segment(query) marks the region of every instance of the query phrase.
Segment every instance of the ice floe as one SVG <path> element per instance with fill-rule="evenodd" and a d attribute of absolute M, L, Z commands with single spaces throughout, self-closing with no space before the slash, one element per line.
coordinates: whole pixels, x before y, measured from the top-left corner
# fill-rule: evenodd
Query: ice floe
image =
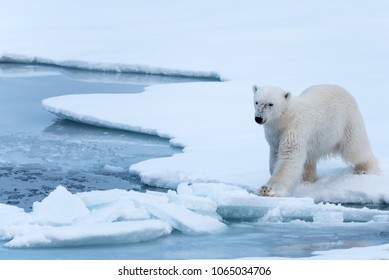
<path fill-rule="evenodd" d="M 130 166 L 130 172 L 140 177 L 144 184 L 174 189 L 182 182 L 219 182 L 238 186 L 254 191 L 269 179 L 268 162 L 268 146 L 264 138 L 262 128 L 253 122 L 252 95 L 248 84 L 240 82 L 225 82 L 223 83 L 196 83 L 153 86 L 148 88 L 144 94 L 136 95 L 106 95 L 102 94 L 86 95 L 69 95 L 50 98 L 43 101 L 44 108 L 60 117 L 94 125 L 116 128 L 156 135 L 168 138 L 173 145 L 184 147 L 183 152 L 172 157 L 159 158 L 143 161 Z M 338 159 L 320 162 L 318 169 L 320 179 L 313 184 L 301 184 L 296 187 L 293 197 L 312 197 L 316 202 L 325 201 L 344 203 L 375 204 L 389 203 L 388 175 L 386 159 L 386 151 L 382 145 L 377 152 L 383 171 L 381 176 L 354 175 L 349 167 Z M 372 139 L 376 140 L 382 120 L 376 124 L 368 121 L 373 127 Z M 363 101 L 366 96 L 360 96 Z"/>
<path fill-rule="evenodd" d="M 32 247 L 54 247 L 117 244 L 149 241 L 170 234 L 173 229 L 189 235 L 197 234 L 218 234 L 226 230 L 230 221 L 255 221 L 283 223 L 303 220 L 307 222 L 331 225 L 352 222 L 389 223 L 389 211 L 376 210 L 365 208 L 357 209 L 326 203 L 315 204 L 312 198 L 278 198 L 260 197 L 236 186 L 214 183 L 203 183 L 193 184 L 183 183 L 178 186 L 177 191 L 170 191 L 166 193 L 151 191 L 144 192 L 128 191 L 116 189 L 104 191 L 95 191 L 72 194 L 63 187 L 59 186 L 43 200 L 35 203 L 32 212 L 27 213 L 17 207 L 0 204 L 0 239 L 6 240 L 5 246 L 13 248 Z"/>
<path fill-rule="evenodd" d="M 21 55 L 9 53 L 0 53 L 0 63 L 5 63 L 20 64 L 36 66 L 52 66 L 61 68 L 78 70 L 97 71 L 112 73 L 142 74 L 145 75 L 156 75 L 176 77 L 207 79 L 217 81 L 222 80 L 217 72 L 195 71 L 183 70 L 159 67 L 154 67 L 136 64 L 104 63 L 88 62 L 76 60 L 63 60 L 65 61 L 51 59 L 42 57 Z"/>

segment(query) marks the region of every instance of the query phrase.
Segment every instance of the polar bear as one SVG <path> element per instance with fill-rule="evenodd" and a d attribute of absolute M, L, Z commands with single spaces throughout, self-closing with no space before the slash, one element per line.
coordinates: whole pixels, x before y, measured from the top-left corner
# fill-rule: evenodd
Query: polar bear
<path fill-rule="evenodd" d="M 264 126 L 265 137 L 270 147 L 269 162 L 271 177 L 267 183 L 259 190 L 259 194 L 265 196 L 286 196 L 291 195 L 294 186 L 301 180 L 313 182 L 317 179 L 316 166 L 318 160 L 335 155 L 340 155 L 345 162 L 353 165 L 355 174 L 379 174 L 380 170 L 376 159 L 372 152 L 362 117 L 355 100 L 345 89 L 335 85 L 320 85 L 311 87 L 302 92 L 300 96 L 292 96 L 290 92 L 274 86 L 260 86 L 254 85 L 253 89 L 254 95 L 255 121 Z"/>

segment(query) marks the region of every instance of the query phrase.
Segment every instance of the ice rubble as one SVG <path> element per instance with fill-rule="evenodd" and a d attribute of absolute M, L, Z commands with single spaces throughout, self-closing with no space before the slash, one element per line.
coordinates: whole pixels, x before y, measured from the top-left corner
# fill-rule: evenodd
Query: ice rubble
<path fill-rule="evenodd" d="M 321 203 L 316 205 L 312 198 L 276 198 L 260 197 L 236 186 L 214 183 L 199 183 L 195 184 L 181 183 L 176 190 L 165 193 L 150 191 L 144 193 L 116 189 L 105 191 L 95 191 L 72 194 L 60 185 L 47 197 L 40 202 L 34 203 L 32 212 L 28 213 L 14 206 L 0 204 L 0 239 L 6 240 L 5 246 L 13 248 L 32 247 L 56 247 L 130 243 L 146 241 L 170 234 L 174 229 L 186 234 L 217 234 L 228 228 L 224 221 L 235 220 L 257 220 L 275 222 L 289 222 L 295 220 L 304 220 L 315 223 L 336 224 L 347 222 L 362 222 L 389 223 L 389 211 L 347 208 L 339 205 Z"/>

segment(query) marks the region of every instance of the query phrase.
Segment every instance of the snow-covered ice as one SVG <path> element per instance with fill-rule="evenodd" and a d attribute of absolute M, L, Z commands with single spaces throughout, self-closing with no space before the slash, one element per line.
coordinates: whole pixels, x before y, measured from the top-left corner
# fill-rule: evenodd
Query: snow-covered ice
<path fill-rule="evenodd" d="M 196 78 L 207 79 L 217 81 L 221 79 L 216 72 L 206 72 L 183 70 L 177 70 L 168 68 L 154 67 L 150 67 L 142 65 L 118 64 L 101 63 L 100 64 L 74 60 L 63 61 L 59 61 L 46 58 L 36 57 L 32 57 L 8 53 L 2 53 L 0 57 L 0 62 L 25 65 L 46 66 L 53 66 L 68 69 L 78 70 L 99 71 L 110 73 L 124 73 L 131 74 L 154 75 L 169 76 L 187 78 Z"/>
<path fill-rule="evenodd" d="M 131 227 L 121 226 L 134 223 L 134 228 L 150 232 L 149 240 L 168 234 L 174 229 L 187 234 L 218 234 L 228 227 L 228 220 L 258 220 L 271 223 L 283 223 L 305 221 L 315 224 L 344 225 L 363 223 L 381 224 L 387 233 L 389 226 L 387 211 L 347 208 L 335 203 L 349 203 L 383 205 L 389 203 L 388 136 L 384 133 L 389 117 L 387 112 L 388 96 L 387 74 L 389 70 L 388 3 L 384 1 L 369 3 L 362 1 L 343 2 L 335 1 L 315 2 L 304 0 L 286 2 L 248 1 L 231 2 L 211 1 L 182 2 L 173 0 L 151 6 L 147 2 L 105 3 L 98 7 L 91 1 L 84 1 L 74 10 L 75 2 L 59 1 L 40 5 L 24 0 L 6 3 L 0 12 L 2 41 L 0 60 L 56 64 L 61 66 L 124 72 L 133 67 L 160 74 L 220 76 L 224 83 L 207 82 L 150 86 L 140 95 L 68 95 L 43 100 L 45 109 L 61 117 L 85 123 L 146 133 L 169 138 L 172 145 L 184 147 L 183 153 L 166 158 L 151 159 L 129 166 L 130 172 L 139 176 L 143 182 L 149 185 L 174 189 L 166 193 L 139 193 L 117 190 L 71 194 L 60 186 L 28 214 L 15 207 L 1 205 L 0 215 L 8 217 L 0 221 L 2 238 L 8 240 L 7 246 L 63 246 L 82 241 L 86 244 L 99 244 L 102 235 L 112 236 L 118 242 L 136 242 L 139 234 L 130 239 Z M 335 158 L 318 165 L 319 181 L 313 184 L 299 184 L 292 198 L 261 198 L 252 193 L 268 178 L 268 148 L 261 129 L 253 120 L 251 87 L 253 83 L 279 85 L 297 94 L 307 87 L 319 83 L 330 83 L 342 85 L 355 96 L 364 117 L 370 139 L 383 171 L 381 176 L 352 175 L 351 169 Z M 316 254 L 323 258 L 349 257 L 372 258 L 388 258 L 387 245 Z M 63 217 L 55 202 L 56 196 L 63 197 L 68 204 L 77 204 L 81 215 L 72 211 Z M 22 21 L 15 23 L 12 10 L 17 10 L 20 17 L 30 19 L 28 29 Z M 84 230 L 87 224 L 100 229 L 95 231 Z M 44 214 L 49 208 L 52 213 Z M 40 12 L 43 5 L 45 13 Z"/>
<path fill-rule="evenodd" d="M 163 137 L 171 138 L 170 142 L 175 145 L 184 147 L 183 153 L 177 154 L 172 157 L 148 160 L 130 166 L 130 172 L 139 175 L 145 184 L 174 189 L 183 181 L 194 182 L 219 182 L 236 185 L 255 191 L 268 177 L 268 147 L 261 128 L 253 121 L 253 111 L 251 101 L 252 93 L 246 83 L 229 81 L 222 83 L 203 83 L 175 84 L 149 87 L 143 95 L 111 95 L 70 95 L 51 98 L 43 101 L 43 106 L 49 111 L 59 116 L 86 123 L 123 129 L 157 135 Z M 349 203 L 389 203 L 388 175 L 384 150 L 377 152 L 383 171 L 382 176 L 361 176 L 353 175 L 351 169 L 338 160 L 323 163 L 323 167 L 319 169 L 320 180 L 314 184 L 300 184 L 295 191 L 295 196 L 302 197 L 308 196 L 318 201 L 327 201 Z M 378 138 L 379 124 L 384 125 L 383 121 L 374 119 L 380 124 L 367 120 L 373 129 L 370 135 L 373 143 Z M 361 95 L 358 99 L 362 103 L 372 96 Z M 386 110 L 377 103 L 375 110 Z"/>

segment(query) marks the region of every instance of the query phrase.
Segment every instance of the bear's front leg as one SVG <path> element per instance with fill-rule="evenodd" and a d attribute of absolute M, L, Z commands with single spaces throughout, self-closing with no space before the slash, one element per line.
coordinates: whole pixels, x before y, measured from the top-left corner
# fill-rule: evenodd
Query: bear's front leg
<path fill-rule="evenodd" d="M 301 179 L 306 159 L 306 152 L 303 143 L 299 143 L 299 136 L 289 134 L 281 143 L 276 164 L 275 165 L 274 171 L 271 177 L 267 183 L 259 189 L 259 194 L 263 196 L 287 196 L 291 195 L 292 189 Z"/>
<path fill-rule="evenodd" d="M 269 169 L 271 176 L 274 173 L 275 167 L 277 161 L 278 153 L 278 147 L 276 147 L 270 146 L 269 161 Z"/>
<path fill-rule="evenodd" d="M 290 193 L 289 189 L 281 186 L 271 186 L 273 187 L 267 186 L 263 186 L 258 190 L 259 195 L 263 196 L 276 197 L 286 197 L 290 195 Z"/>

